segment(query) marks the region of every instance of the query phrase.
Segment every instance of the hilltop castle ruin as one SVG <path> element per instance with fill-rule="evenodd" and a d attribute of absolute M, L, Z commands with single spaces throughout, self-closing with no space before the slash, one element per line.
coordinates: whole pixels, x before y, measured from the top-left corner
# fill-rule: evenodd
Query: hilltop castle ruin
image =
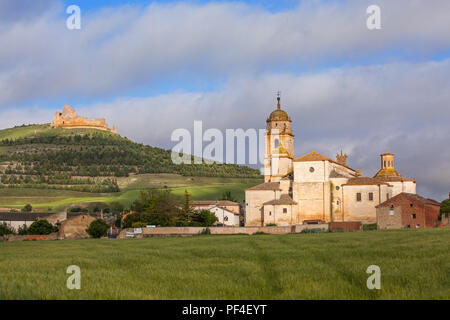
<path fill-rule="evenodd" d="M 66 104 L 63 108 L 61 112 L 56 112 L 54 118 L 53 122 L 51 124 L 52 127 L 59 127 L 67 129 L 84 128 L 95 129 L 107 131 L 114 133 L 118 132 L 115 124 L 112 129 L 109 128 L 104 119 L 89 119 L 85 117 L 79 117 L 76 113 L 71 107 Z"/>

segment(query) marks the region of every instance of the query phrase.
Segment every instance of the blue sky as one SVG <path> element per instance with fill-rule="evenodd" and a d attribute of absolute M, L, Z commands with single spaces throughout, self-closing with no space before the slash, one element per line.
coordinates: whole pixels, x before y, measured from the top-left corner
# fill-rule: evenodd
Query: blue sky
<path fill-rule="evenodd" d="M 286 1 L 119 1 L 2 0 L 0 7 L 0 128 L 29 123 L 50 122 L 54 113 L 67 102 L 80 114 L 91 117 L 105 117 L 110 124 L 117 124 L 120 133 L 137 141 L 166 148 L 172 148 L 171 133 L 178 128 L 191 128 L 194 120 L 203 120 L 205 128 L 264 128 L 266 118 L 276 105 L 275 93 L 281 89 L 283 106 L 293 120 L 296 157 L 314 150 L 332 158 L 341 148 L 348 153 L 351 166 L 363 169 L 363 174 L 371 176 L 379 169 L 378 155 L 388 149 L 395 153 L 400 173 L 420 181 L 418 192 L 441 200 L 450 190 L 450 152 L 442 148 L 450 135 L 448 124 L 450 93 L 450 3 L 446 0 L 427 1 L 389 0 L 375 1 L 381 8 L 381 30 L 368 30 L 366 8 L 375 2 L 366 0 L 324 1 L 316 0 Z M 65 9 L 70 4 L 81 6 L 82 30 L 67 30 Z"/>

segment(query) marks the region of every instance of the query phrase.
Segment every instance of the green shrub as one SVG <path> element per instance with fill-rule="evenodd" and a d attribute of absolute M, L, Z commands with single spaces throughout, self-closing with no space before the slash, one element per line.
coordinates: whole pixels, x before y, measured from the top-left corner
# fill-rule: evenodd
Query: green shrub
<path fill-rule="evenodd" d="M 274 223 L 270 223 L 265 226 L 276 226 L 278 225 Z"/>
<path fill-rule="evenodd" d="M 29 229 L 26 225 L 25 223 L 24 225 L 19 227 L 17 233 L 20 235 L 27 235 L 28 233 L 28 229 Z"/>
<path fill-rule="evenodd" d="M 86 231 L 91 237 L 95 238 L 99 238 L 107 235 L 107 230 L 108 230 L 110 226 L 102 219 L 96 219 L 91 223 L 89 227 Z"/>
<path fill-rule="evenodd" d="M 302 230 L 301 233 L 320 233 L 325 232 L 325 230 L 321 228 L 314 228 L 308 229 L 306 228 Z"/>
<path fill-rule="evenodd" d="M 0 225 L 0 236 L 2 236 L 10 234 L 14 234 L 14 229 L 8 225 L 4 222 L 1 224 Z"/>
<path fill-rule="evenodd" d="M 198 234 L 203 235 L 210 235 L 211 233 L 211 231 L 209 227 L 208 227 L 204 229 Z"/>
<path fill-rule="evenodd" d="M 33 222 L 28 229 L 28 234 L 33 235 L 47 235 L 51 233 L 59 231 L 58 230 L 58 228 L 49 223 L 47 220 L 43 219 Z"/>
<path fill-rule="evenodd" d="M 32 210 L 32 206 L 30 204 L 26 204 L 21 210 L 23 212 L 31 212 Z"/>
<path fill-rule="evenodd" d="M 133 228 L 145 228 L 147 225 L 147 223 L 145 222 L 133 222 L 131 226 Z"/>
<path fill-rule="evenodd" d="M 366 231 L 377 230 L 377 224 L 375 223 L 371 224 L 363 224 L 363 231 Z"/>

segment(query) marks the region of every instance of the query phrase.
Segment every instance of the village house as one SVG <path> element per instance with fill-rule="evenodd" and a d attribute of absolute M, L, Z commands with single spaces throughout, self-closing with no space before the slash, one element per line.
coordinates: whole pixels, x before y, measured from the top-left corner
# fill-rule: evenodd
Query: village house
<path fill-rule="evenodd" d="M 0 212 L 0 224 L 5 223 L 17 232 L 19 228 L 24 226 L 28 227 L 34 222 L 40 219 L 46 219 L 52 214 L 46 213 L 40 213 L 18 212 Z"/>
<path fill-rule="evenodd" d="M 440 203 L 434 200 L 424 198 L 416 194 L 408 193 L 401 193 L 377 206 L 376 205 L 377 225 L 378 229 L 418 228 L 437 227 L 439 222 Z"/>
<path fill-rule="evenodd" d="M 218 220 L 216 224 L 228 226 L 240 226 L 240 204 L 238 203 L 226 200 L 213 200 L 209 201 L 192 201 L 192 205 L 195 210 L 208 210 L 213 213 L 214 213 Z"/>

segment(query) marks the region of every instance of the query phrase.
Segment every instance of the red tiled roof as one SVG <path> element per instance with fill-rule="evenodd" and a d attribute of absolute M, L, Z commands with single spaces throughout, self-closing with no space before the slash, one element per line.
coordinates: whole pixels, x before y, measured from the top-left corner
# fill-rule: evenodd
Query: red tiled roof
<path fill-rule="evenodd" d="M 317 161 L 327 161 L 340 165 L 349 169 L 353 171 L 357 171 L 348 166 L 338 162 L 332 159 L 322 155 L 314 151 L 307 154 L 293 160 L 295 162 Z"/>
<path fill-rule="evenodd" d="M 439 202 L 432 199 L 425 198 L 417 194 L 403 192 L 389 199 L 375 207 L 383 207 L 388 206 L 399 198 L 406 198 L 413 202 L 418 202 L 422 204 L 428 204 L 437 206 L 441 206 Z"/>
<path fill-rule="evenodd" d="M 364 177 L 353 177 L 355 178 L 351 178 L 343 185 L 382 185 L 380 184 L 388 185 L 388 183 L 380 180 L 376 178 Z"/>
<path fill-rule="evenodd" d="M 263 205 L 294 205 L 298 204 L 288 195 L 286 194 L 282 194 L 279 199 L 275 199 L 264 203 Z"/>
<path fill-rule="evenodd" d="M 281 190 L 280 187 L 280 183 L 278 182 L 267 182 L 262 184 L 246 189 L 247 190 Z"/>
<path fill-rule="evenodd" d="M 213 205 L 230 206 L 234 205 L 235 206 L 239 206 L 239 203 L 227 200 L 196 200 L 191 202 L 194 206 L 199 206 L 204 205 L 208 206 L 209 205 Z"/>

